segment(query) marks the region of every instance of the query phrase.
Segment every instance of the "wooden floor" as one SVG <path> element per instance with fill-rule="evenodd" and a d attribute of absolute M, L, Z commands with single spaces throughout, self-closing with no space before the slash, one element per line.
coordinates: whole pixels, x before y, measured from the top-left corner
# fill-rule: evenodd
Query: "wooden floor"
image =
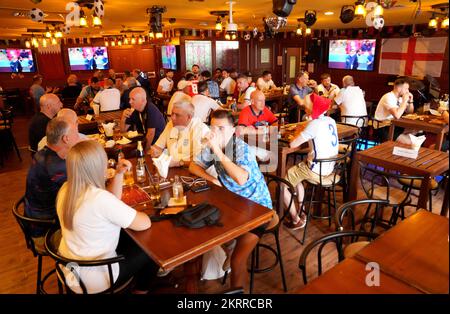
<path fill-rule="evenodd" d="M 14 133 L 22 155 L 23 161 L 19 162 L 17 157 L 12 151 L 9 155 L 4 167 L 0 169 L 0 250 L 1 254 L 0 263 L 0 293 L 35 293 L 35 286 L 37 261 L 26 247 L 23 235 L 11 212 L 12 204 L 24 194 L 26 174 L 30 163 L 30 158 L 27 148 L 27 129 L 29 118 L 19 117 L 15 119 Z M 288 288 L 288 292 L 296 290 L 302 286 L 301 274 L 298 268 L 298 261 L 303 248 L 299 241 L 303 233 L 303 230 L 291 231 L 281 228 L 280 241 Z M 279 268 L 271 272 L 255 275 L 254 293 L 283 293 Z M 152 293 L 178 293 L 183 292 L 183 269 L 177 268 L 169 275 L 159 279 Z M 334 226 L 328 227 L 328 222 L 313 220 L 308 231 L 306 243 L 326 233 L 334 231 Z M 200 292 L 207 293 L 218 293 L 228 288 L 229 280 L 223 287 L 220 280 L 200 281 Z M 324 267 L 326 269 L 333 266 L 336 262 L 336 256 L 329 252 L 325 252 Z M 434 213 L 439 213 L 442 203 L 443 191 L 441 190 L 433 200 Z M 311 258 L 307 261 L 312 264 L 308 271 L 309 278 L 317 277 L 315 265 L 316 261 Z M 267 253 L 261 250 L 261 266 L 271 263 L 272 259 Z M 56 293 L 56 279 L 52 277 L 46 289 L 51 293 Z M 44 258 L 44 274 L 52 268 L 52 261 L 48 258 Z M 274 243 L 270 235 L 266 235 L 262 241 L 270 244 Z M 363 199 L 363 192 L 359 190 L 358 195 Z M 410 214 L 413 209 L 407 210 Z"/>

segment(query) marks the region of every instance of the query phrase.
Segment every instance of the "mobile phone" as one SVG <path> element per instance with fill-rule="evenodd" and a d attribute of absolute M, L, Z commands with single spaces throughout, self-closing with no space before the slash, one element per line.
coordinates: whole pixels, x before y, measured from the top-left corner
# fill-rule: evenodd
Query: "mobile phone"
<path fill-rule="evenodd" d="M 192 187 L 191 190 L 195 193 L 196 193 L 209 190 L 211 189 L 209 185 L 207 184 L 203 184 L 205 185 L 200 185 Z"/>

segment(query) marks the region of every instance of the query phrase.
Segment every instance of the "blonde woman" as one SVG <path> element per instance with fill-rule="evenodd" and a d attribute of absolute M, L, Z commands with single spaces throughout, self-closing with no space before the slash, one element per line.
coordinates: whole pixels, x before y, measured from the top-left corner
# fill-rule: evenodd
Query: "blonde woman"
<path fill-rule="evenodd" d="M 60 189 L 57 199 L 57 212 L 61 225 L 62 237 L 58 252 L 67 258 L 92 260 L 110 258 L 115 256 L 122 227 L 138 231 L 150 228 L 151 224 L 149 217 L 142 212 L 138 212 L 121 201 L 123 173 L 132 166 L 128 160 L 121 161 L 117 167 L 116 174 L 107 190 L 105 188 L 105 181 L 107 166 L 107 156 L 102 146 L 94 141 L 84 141 L 73 146 L 69 152 L 66 160 L 67 174 L 67 181 Z M 129 240 L 122 252 L 119 247 L 117 251 L 125 256 L 125 261 L 113 265 L 113 275 L 116 283 L 125 283 L 136 274 L 137 282 L 135 293 L 147 292 L 152 279 L 156 275 L 157 267 L 142 250 Z M 99 293 L 110 287 L 107 266 L 99 266 L 97 267 L 83 267 L 80 271 L 80 278 L 86 286 L 88 293 Z M 76 292 L 81 292 L 80 286 L 70 287 Z"/>

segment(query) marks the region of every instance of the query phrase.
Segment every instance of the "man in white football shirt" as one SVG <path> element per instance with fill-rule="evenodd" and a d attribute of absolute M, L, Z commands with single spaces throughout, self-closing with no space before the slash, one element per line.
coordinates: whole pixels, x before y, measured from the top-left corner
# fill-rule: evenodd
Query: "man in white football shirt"
<path fill-rule="evenodd" d="M 330 180 L 328 176 L 331 174 L 334 168 L 334 163 L 323 163 L 321 169 L 318 163 L 313 162 L 314 159 L 321 159 L 335 157 L 338 153 L 339 142 L 336 124 L 333 119 L 325 115 L 329 107 L 331 100 L 313 93 L 305 97 L 305 112 L 310 115 L 313 120 L 309 122 L 304 126 L 297 130 L 296 135 L 289 145 L 292 148 L 298 147 L 307 141 L 309 145 L 309 152 L 306 160 L 290 168 L 287 173 L 286 178 L 297 190 L 300 208 L 304 198 L 305 191 L 303 185 L 303 181 L 306 180 L 318 183 L 320 182 L 320 176 L 322 176 L 322 182 L 327 182 Z M 285 224 L 287 228 L 294 230 L 305 227 L 307 217 L 303 214 L 299 215 L 296 207 L 293 203 L 290 210 L 290 219 Z M 289 205 L 290 194 L 286 189 L 284 192 L 284 200 L 286 205 Z"/>

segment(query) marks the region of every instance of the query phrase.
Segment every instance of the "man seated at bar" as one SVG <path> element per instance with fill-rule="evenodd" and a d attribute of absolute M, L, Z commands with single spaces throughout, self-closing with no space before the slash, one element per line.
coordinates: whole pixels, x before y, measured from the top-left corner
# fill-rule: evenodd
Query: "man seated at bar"
<path fill-rule="evenodd" d="M 338 153 L 339 142 L 335 120 L 325 115 L 329 107 L 331 100 L 313 93 L 306 96 L 304 106 L 306 113 L 312 116 L 312 120 L 305 127 L 297 131 L 296 135 L 290 144 L 291 148 L 299 147 L 304 143 L 308 142 L 309 150 L 307 160 L 303 161 L 289 169 L 285 178 L 297 189 L 298 200 L 301 208 L 297 209 L 295 205 L 291 206 L 289 219 L 285 221 L 286 227 L 292 230 L 296 230 L 304 227 L 306 223 L 306 217 L 303 213 L 299 214 L 301 210 L 305 192 L 302 181 L 306 180 L 318 183 L 320 182 L 320 175 L 322 175 L 322 182 L 329 182 L 331 179 L 327 177 L 334 170 L 334 163 L 323 163 L 321 170 L 319 164 L 312 161 L 315 159 L 321 159 L 335 157 Z M 286 205 L 289 204 L 290 195 L 286 188 L 284 191 L 284 200 Z"/>
<path fill-rule="evenodd" d="M 334 98 L 334 102 L 339 106 L 341 112 L 341 116 L 350 116 L 359 117 L 367 115 L 367 109 L 365 100 L 363 92 L 359 86 L 355 86 L 354 80 L 352 76 L 348 75 L 343 77 L 342 81 L 343 83 L 343 88 L 339 90 L 338 95 Z M 368 119 L 348 118 L 342 117 L 340 121 L 348 124 L 357 125 L 358 127 L 362 127 L 366 125 Z"/>
<path fill-rule="evenodd" d="M 145 230 L 151 227 L 151 222 L 147 214 L 137 211 L 121 201 L 123 178 L 125 172 L 131 168 L 131 163 L 127 160 L 120 160 L 108 189 L 105 186 L 105 175 L 107 171 L 107 156 L 102 146 L 94 141 L 84 141 L 75 145 L 69 152 L 67 158 L 67 181 L 61 188 L 57 197 L 57 214 L 61 224 L 61 232 L 62 236 L 58 250 L 61 255 L 67 258 L 79 260 L 92 260 L 112 258 L 120 254 L 124 256 L 124 260 L 112 265 L 112 274 L 114 282 L 120 287 L 134 277 L 137 283 L 132 292 L 141 294 L 148 292 L 158 268 L 148 255 L 124 234 L 121 235 L 121 229 L 127 228 L 137 231 Z M 78 272 L 79 278 L 83 282 L 88 293 L 96 293 L 103 292 L 112 285 L 109 278 L 107 265 L 96 267 L 79 267 Z M 77 281 L 72 281 L 71 289 L 76 293 L 83 293 Z M 68 270 L 63 270 L 66 277 Z"/>
<path fill-rule="evenodd" d="M 25 204 L 25 214 L 27 217 L 44 219 L 52 219 L 56 217 L 55 202 L 57 194 L 61 186 L 66 180 L 66 164 L 65 160 L 68 153 L 69 149 L 79 141 L 78 130 L 75 124 L 67 123 L 63 118 L 57 117 L 49 122 L 46 130 L 47 142 L 47 146 L 35 154 L 29 169 L 26 181 Z M 33 236 L 43 236 L 44 230 L 37 229 L 33 231 Z"/>
<path fill-rule="evenodd" d="M 129 77 L 125 79 L 124 85 L 125 89 L 122 94 L 121 96 L 121 100 L 120 109 L 123 109 L 130 108 L 130 102 L 129 104 L 130 98 L 130 92 L 136 87 L 138 87 L 138 83 L 134 77 Z"/>
<path fill-rule="evenodd" d="M 154 158 L 159 157 L 165 149 L 172 158 L 170 163 L 170 167 L 179 167 L 188 166 L 193 159 L 193 157 L 201 151 L 202 144 L 201 143 L 203 137 L 209 132 L 209 128 L 198 118 L 194 117 L 194 107 L 190 101 L 181 101 L 174 103 L 171 117 L 171 121 L 167 124 L 163 132 L 159 137 L 155 144 L 151 146 L 150 155 Z"/>
<path fill-rule="evenodd" d="M 80 93 L 82 88 L 80 83 L 78 81 L 78 77 L 74 74 L 70 74 L 67 79 L 67 85 L 62 89 L 61 94 L 61 95 L 63 99 L 72 98 L 77 98 Z"/>
<path fill-rule="evenodd" d="M 300 71 L 296 77 L 295 83 L 290 86 L 288 101 L 290 103 L 289 112 L 288 118 L 290 123 L 298 122 L 299 110 L 303 110 L 305 102 L 305 97 L 313 91 L 314 85 L 309 84 L 309 76 L 308 72 L 304 71 Z"/>
<path fill-rule="evenodd" d="M 90 79 L 89 85 L 85 86 L 81 91 L 76 101 L 74 108 L 74 110 L 79 110 L 84 109 L 89 106 L 89 105 L 92 101 L 97 93 L 101 90 L 100 82 L 98 78 L 94 76 Z"/>
<path fill-rule="evenodd" d="M 40 97 L 40 111 L 34 116 L 30 122 L 28 135 L 30 148 L 33 152 L 37 152 L 39 141 L 45 136 L 46 132 L 46 128 L 48 123 L 58 112 L 63 106 L 63 105 L 58 96 L 54 94 L 46 94 Z"/>
<path fill-rule="evenodd" d="M 141 87 L 135 87 L 130 94 L 130 102 L 131 108 L 126 109 L 123 111 L 120 123 L 121 132 L 126 132 L 130 130 L 134 130 L 141 134 L 145 135 L 146 141 L 146 149 L 149 149 L 156 141 L 165 128 L 165 120 L 163 115 L 147 96 L 146 91 Z"/>
<path fill-rule="evenodd" d="M 394 83 L 393 90 L 383 95 L 379 101 L 375 113 L 375 117 L 374 128 L 381 128 L 381 136 L 383 141 L 387 140 L 390 122 L 393 119 L 400 119 L 404 113 L 411 113 L 414 111 L 413 96 L 409 91 L 409 84 L 407 80 L 399 77 Z M 394 139 L 403 132 L 403 128 L 395 128 Z"/>
<path fill-rule="evenodd" d="M 277 87 L 276 86 L 272 79 L 272 75 L 270 71 L 265 71 L 262 73 L 262 77 L 258 78 L 256 85 L 258 89 L 262 91 L 262 92 L 266 92 L 272 89 L 274 89 Z"/>
<path fill-rule="evenodd" d="M 120 101 L 121 97 L 120 92 L 115 86 L 115 80 L 109 77 L 104 79 L 104 89 L 96 94 L 91 104 L 91 105 L 99 105 L 102 112 L 109 111 L 120 110 Z"/>
<path fill-rule="evenodd" d="M 60 118 L 70 125 L 74 125 L 77 130 L 78 130 L 78 123 L 79 125 L 78 117 L 76 114 L 76 112 L 71 109 L 67 108 L 63 108 L 57 113 L 56 118 Z M 44 136 L 38 144 L 38 151 L 39 151 L 43 149 L 47 146 L 47 136 Z M 87 139 L 87 136 L 81 133 L 79 133 L 79 137 L 81 141 L 82 140 Z"/>
<path fill-rule="evenodd" d="M 317 86 L 317 91 L 319 95 L 330 99 L 333 100 L 339 92 L 340 89 L 339 89 L 338 85 L 331 83 L 331 75 L 327 73 L 325 73 L 320 76 L 321 82 L 321 84 Z"/>
<path fill-rule="evenodd" d="M 167 109 L 167 115 L 171 115 L 172 113 L 172 109 L 173 105 L 175 102 L 186 101 L 190 102 L 191 100 L 191 95 L 190 97 L 192 82 L 187 80 L 180 80 L 177 85 L 178 91 L 175 92 L 172 96 L 169 102 Z"/>
<path fill-rule="evenodd" d="M 238 100 L 237 101 L 237 108 L 239 111 L 250 105 L 250 96 L 252 92 L 256 90 L 256 88 L 250 85 L 248 78 L 246 75 L 242 74 L 238 76 L 237 81 L 237 85 L 239 92 Z"/>
<path fill-rule="evenodd" d="M 230 191 L 268 208 L 272 209 L 272 203 L 268 188 L 261 173 L 252 149 L 241 139 L 235 135 L 235 129 L 233 125 L 233 118 L 229 111 L 221 110 L 217 110 L 212 113 L 211 125 L 211 131 L 206 137 L 206 147 L 195 158 L 189 167 L 190 172 L 195 175 L 203 178 L 217 185 L 221 184 Z M 247 274 L 247 259 L 255 247 L 268 224 L 266 224 L 252 230 L 238 238 L 235 249 L 231 256 L 231 287 L 244 287 L 246 282 Z M 205 170 L 214 165 L 218 175 L 218 179 L 210 175 Z"/>
<path fill-rule="evenodd" d="M 208 83 L 205 81 L 203 81 L 198 84 L 198 90 L 199 94 L 192 96 L 192 103 L 195 109 L 194 116 L 198 118 L 203 122 L 207 123 L 210 112 L 221 108 L 218 103 L 211 98 L 209 92 Z"/>
<path fill-rule="evenodd" d="M 46 87 L 46 89 L 45 90 L 42 86 L 43 80 L 43 76 L 38 74 L 34 76 L 33 77 L 33 83 L 30 88 L 29 91 L 30 95 L 33 99 L 36 106 L 40 105 L 40 100 L 41 96 L 42 96 L 49 93 L 56 93 L 60 90 L 57 88 Z"/>
<path fill-rule="evenodd" d="M 263 92 L 259 90 L 252 91 L 251 97 L 250 106 L 245 107 L 239 114 L 238 126 L 236 130 L 238 135 L 249 134 L 261 133 L 262 127 L 267 126 L 274 124 L 278 121 L 275 115 L 271 112 L 269 108 L 265 106 L 265 96 Z"/>
<path fill-rule="evenodd" d="M 174 85 L 173 77 L 174 75 L 174 71 L 172 70 L 167 70 L 167 71 L 164 78 L 159 81 L 157 89 L 157 93 L 162 94 L 167 94 L 171 93 L 172 90 Z"/>

